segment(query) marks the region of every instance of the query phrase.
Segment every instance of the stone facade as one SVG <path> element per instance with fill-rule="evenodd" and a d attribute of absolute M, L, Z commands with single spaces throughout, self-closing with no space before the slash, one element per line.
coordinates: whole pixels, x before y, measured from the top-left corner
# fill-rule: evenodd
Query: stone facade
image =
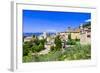
<path fill-rule="evenodd" d="M 71 28 L 69 29 L 65 32 L 60 32 L 59 34 L 62 41 L 67 41 L 68 39 L 68 35 L 71 34 L 71 39 L 80 39 L 80 43 L 83 44 L 90 44 L 91 42 L 91 26 L 83 28 L 81 25 L 80 28 L 72 29 Z"/>
<path fill-rule="evenodd" d="M 87 28 L 82 28 L 80 34 L 80 43 L 83 44 L 90 44 L 91 42 L 91 28 L 89 27 Z"/>

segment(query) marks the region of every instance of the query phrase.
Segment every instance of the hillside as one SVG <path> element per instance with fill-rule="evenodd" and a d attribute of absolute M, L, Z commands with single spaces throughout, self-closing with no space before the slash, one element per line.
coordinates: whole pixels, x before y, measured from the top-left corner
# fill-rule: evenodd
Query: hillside
<path fill-rule="evenodd" d="M 83 28 L 90 27 L 91 26 L 91 22 L 87 22 L 83 24 Z"/>

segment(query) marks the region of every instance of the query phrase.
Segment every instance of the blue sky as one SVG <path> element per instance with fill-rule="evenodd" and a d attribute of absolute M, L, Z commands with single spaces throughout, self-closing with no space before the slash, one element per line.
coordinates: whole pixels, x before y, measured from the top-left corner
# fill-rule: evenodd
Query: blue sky
<path fill-rule="evenodd" d="M 37 10 L 39 11 L 33 10 L 23 10 L 23 31 L 24 33 L 28 33 L 31 32 L 29 33 L 40 32 L 61 32 L 66 31 L 68 27 L 76 28 L 79 27 L 80 24 L 85 22 L 86 21 L 91 19 L 91 13 L 86 13 L 72 12 L 62 12 L 48 11 L 41 11 Z"/>

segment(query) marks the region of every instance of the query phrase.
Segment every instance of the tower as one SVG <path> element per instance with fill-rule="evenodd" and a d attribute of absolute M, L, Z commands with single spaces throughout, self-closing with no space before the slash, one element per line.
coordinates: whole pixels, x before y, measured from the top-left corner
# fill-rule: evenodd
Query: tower
<path fill-rule="evenodd" d="M 81 34 L 84 33 L 83 26 L 83 24 L 81 24 L 80 27 L 80 32 Z"/>

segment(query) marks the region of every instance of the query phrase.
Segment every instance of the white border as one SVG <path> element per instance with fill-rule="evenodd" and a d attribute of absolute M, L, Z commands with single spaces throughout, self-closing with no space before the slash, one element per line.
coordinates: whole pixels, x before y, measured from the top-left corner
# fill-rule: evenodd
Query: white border
<path fill-rule="evenodd" d="M 13 23 L 14 25 L 12 29 L 13 29 L 13 39 L 12 37 L 13 41 L 12 52 L 13 56 L 12 59 L 13 57 L 12 62 L 12 67 L 11 67 L 13 71 L 18 70 L 16 71 L 23 70 L 21 71 L 27 70 L 42 69 L 49 69 L 47 68 L 51 69 L 58 68 L 75 67 L 86 66 L 91 66 L 96 65 L 96 51 L 95 46 L 96 46 L 95 42 L 95 31 L 94 31 L 96 27 L 97 23 L 96 25 L 96 9 L 93 7 L 89 8 L 91 7 L 87 7 L 71 6 L 63 5 L 55 4 L 57 5 L 52 4 L 48 5 L 44 4 L 27 3 L 21 2 L 23 3 L 19 2 L 14 2 L 13 4 L 14 8 L 13 11 L 14 9 L 13 16 L 14 16 L 13 19 L 14 17 Z M 92 49 L 91 50 L 92 54 L 90 55 L 92 56 L 91 60 L 82 60 L 78 61 L 80 60 L 74 61 L 69 61 L 53 62 L 42 62 L 36 63 L 38 62 L 33 63 L 35 62 L 31 63 L 22 63 L 22 11 L 23 9 L 32 10 L 41 10 L 56 11 L 71 12 L 84 12 L 88 13 L 87 12 L 91 13 L 92 22 L 90 23 L 95 24 L 95 25 L 90 26 L 92 27 L 91 31 L 92 29 L 91 35 L 94 35 L 94 36 L 92 36 L 92 40 L 91 45 Z"/>

